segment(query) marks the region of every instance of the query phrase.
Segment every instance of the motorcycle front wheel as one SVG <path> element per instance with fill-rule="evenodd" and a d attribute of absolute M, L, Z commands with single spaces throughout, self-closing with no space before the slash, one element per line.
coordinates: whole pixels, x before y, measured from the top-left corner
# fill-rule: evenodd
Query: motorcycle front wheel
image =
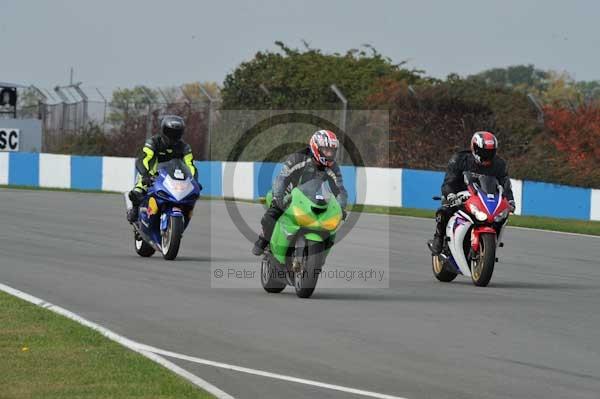
<path fill-rule="evenodd" d="M 496 255 L 496 234 L 481 234 L 480 239 L 479 250 L 478 257 L 471 262 L 471 275 L 474 285 L 482 287 L 487 286 L 492 276 L 494 270 Z"/>
<path fill-rule="evenodd" d="M 315 289 L 321 269 L 324 263 L 326 254 L 324 242 L 318 242 L 306 241 L 306 245 L 302 259 L 302 263 L 301 270 L 295 273 L 294 284 L 296 295 L 301 298 L 309 298 L 313 293 Z"/>
<path fill-rule="evenodd" d="M 174 260 L 177 256 L 179 250 L 184 227 L 184 222 L 182 217 L 178 216 L 171 216 L 169 222 L 167 229 L 162 233 L 161 245 L 162 249 L 163 258 L 167 260 Z"/>

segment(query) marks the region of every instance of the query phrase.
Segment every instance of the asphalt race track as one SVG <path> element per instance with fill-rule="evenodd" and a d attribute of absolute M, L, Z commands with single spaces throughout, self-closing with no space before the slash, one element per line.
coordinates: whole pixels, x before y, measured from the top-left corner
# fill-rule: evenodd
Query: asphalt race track
<path fill-rule="evenodd" d="M 391 242 L 389 288 L 337 289 L 318 288 L 312 299 L 300 300 L 289 287 L 281 294 L 266 294 L 259 285 L 242 289 L 210 288 L 214 268 L 259 264 L 250 253 L 250 243 L 238 232 L 221 201 L 200 201 L 176 262 L 166 262 L 158 255 L 145 260 L 134 254 L 131 229 L 125 221 L 122 196 L 110 195 L 1 189 L 0 196 L 0 282 L 62 306 L 131 339 L 169 351 L 265 371 L 406 398 L 600 398 L 600 238 L 509 228 L 490 287 L 480 289 L 461 276 L 451 284 L 438 283 L 431 274 L 430 258 L 425 245 L 433 230 L 432 220 L 364 215 L 348 236 L 335 247 L 329 259 L 333 265 L 387 263 L 386 246 Z M 177 360 L 174 362 L 238 398 L 332 398 L 361 397 L 338 391 Z M 259 205 L 239 204 L 239 209 L 255 228 L 263 212 Z"/>

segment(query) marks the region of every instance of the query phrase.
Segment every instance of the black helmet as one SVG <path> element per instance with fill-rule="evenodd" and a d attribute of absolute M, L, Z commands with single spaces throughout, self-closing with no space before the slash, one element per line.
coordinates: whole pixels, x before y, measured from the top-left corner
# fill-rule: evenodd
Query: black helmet
<path fill-rule="evenodd" d="M 498 146 L 498 142 L 496 138 L 492 133 L 485 131 L 479 131 L 472 136 L 471 143 L 471 150 L 476 162 L 485 166 L 490 166 L 495 158 Z"/>
<path fill-rule="evenodd" d="M 185 123 L 182 117 L 171 115 L 167 115 L 162 118 L 161 125 L 161 134 L 163 138 L 169 144 L 174 144 L 182 138 L 185 128 Z"/>

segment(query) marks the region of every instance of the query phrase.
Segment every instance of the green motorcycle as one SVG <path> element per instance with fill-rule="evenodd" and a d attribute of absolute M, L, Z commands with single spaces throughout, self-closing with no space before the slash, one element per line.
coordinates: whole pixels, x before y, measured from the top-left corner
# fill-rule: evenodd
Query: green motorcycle
<path fill-rule="evenodd" d="M 293 286 L 298 297 L 309 298 L 313 293 L 326 258 L 335 240 L 335 235 L 341 224 L 343 212 L 327 181 L 313 179 L 295 187 L 285 199 L 286 208 L 284 213 L 277 221 L 268 247 L 263 258 L 261 266 L 261 284 L 268 293 L 279 293 L 288 285 Z M 272 196 L 270 191 L 266 197 L 266 206 L 271 206 Z"/>

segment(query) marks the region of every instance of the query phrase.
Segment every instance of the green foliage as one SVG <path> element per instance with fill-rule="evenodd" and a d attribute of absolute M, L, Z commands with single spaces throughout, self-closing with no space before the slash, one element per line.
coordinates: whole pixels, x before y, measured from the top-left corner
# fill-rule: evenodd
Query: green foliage
<path fill-rule="evenodd" d="M 109 122 L 116 124 L 122 123 L 129 118 L 135 118 L 148 112 L 149 105 L 158 101 L 158 92 L 145 86 L 137 86 L 132 89 L 118 89 L 113 92 L 111 104 L 111 111 L 108 117 Z"/>
<path fill-rule="evenodd" d="M 64 133 L 60 136 L 60 140 L 54 143 L 48 151 L 53 153 L 87 155 L 112 155 L 112 144 L 108 135 L 106 135 L 98 125 L 92 122 L 81 132 Z"/>
<path fill-rule="evenodd" d="M 502 155 L 511 158 L 521 156 L 527 152 L 528 143 L 541 129 L 537 124 L 535 115 L 525 95 L 507 88 L 493 87 L 479 80 L 461 78 L 456 75 L 450 75 L 446 81 L 434 83 L 422 83 L 414 86 L 414 91 L 409 90 L 406 84 L 383 81 L 379 82 L 378 91 L 369 98 L 370 106 L 374 108 L 386 107 L 390 108 L 390 154 L 391 166 L 427 169 L 444 169 L 449 158 L 454 151 L 467 148 L 473 132 L 480 130 L 494 131 L 500 142 Z"/>
<path fill-rule="evenodd" d="M 225 78 L 222 94 L 224 109 L 238 109 L 242 108 L 259 109 L 273 108 L 278 109 L 303 108 L 308 109 L 340 103 L 338 99 L 330 88 L 330 84 L 336 84 L 345 95 L 352 106 L 356 107 L 364 105 L 375 81 L 383 76 L 398 80 L 405 80 L 411 83 L 419 81 L 421 71 L 409 70 L 402 68 L 403 63 L 393 64 L 390 59 L 381 55 L 375 48 L 368 46 L 361 50 L 352 49 L 343 54 L 327 54 L 307 46 L 304 50 L 290 48 L 281 42 L 275 42 L 281 52 L 258 52 L 252 60 L 244 62 Z M 264 88 L 270 93 L 265 93 Z"/>
<path fill-rule="evenodd" d="M 37 95 L 34 89 L 30 88 L 20 89 L 18 92 L 18 102 L 17 106 L 19 118 L 37 118 L 40 113 L 40 100 Z"/>
<path fill-rule="evenodd" d="M 517 65 L 504 68 L 493 68 L 468 77 L 468 79 L 484 83 L 493 87 L 502 87 L 533 94 L 546 104 L 560 103 L 565 106 L 574 107 L 590 101 L 600 100 L 600 81 L 577 81 L 568 73 L 563 71 L 543 70 L 530 65 Z"/>
<path fill-rule="evenodd" d="M 584 81 L 576 82 L 575 85 L 578 91 L 581 92 L 586 101 L 596 101 L 600 100 L 600 81 Z"/>
<path fill-rule="evenodd" d="M 533 88 L 540 90 L 544 89 L 547 81 L 550 77 L 549 72 L 536 68 L 531 64 L 527 65 L 517 65 L 504 68 L 492 68 L 470 76 L 470 79 L 482 81 L 488 85 L 513 88 L 519 90 L 529 90 Z"/>

